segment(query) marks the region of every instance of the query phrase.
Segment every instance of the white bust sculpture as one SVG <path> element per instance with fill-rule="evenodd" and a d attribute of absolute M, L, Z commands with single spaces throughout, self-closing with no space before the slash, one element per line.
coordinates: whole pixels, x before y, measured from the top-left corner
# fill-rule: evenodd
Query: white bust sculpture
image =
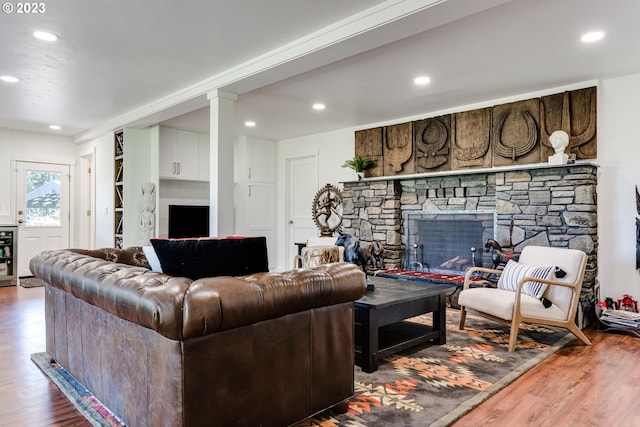
<path fill-rule="evenodd" d="M 567 146 L 569 142 L 569 136 L 566 131 L 558 130 L 560 131 L 555 131 L 550 135 L 549 140 L 556 153 L 548 158 L 548 163 L 556 165 L 559 164 L 568 164 L 568 155 L 564 151 Z"/>

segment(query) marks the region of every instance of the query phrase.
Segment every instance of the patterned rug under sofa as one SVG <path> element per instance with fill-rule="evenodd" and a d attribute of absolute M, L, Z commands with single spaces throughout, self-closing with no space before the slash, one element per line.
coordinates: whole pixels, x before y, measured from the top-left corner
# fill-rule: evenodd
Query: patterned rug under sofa
<path fill-rule="evenodd" d="M 464 332 L 458 330 L 459 311 L 447 309 L 447 344 L 422 346 L 390 357 L 381 362 L 378 371 L 368 374 L 355 367 L 355 395 L 350 401 L 348 413 L 338 415 L 329 410 L 297 424 L 296 427 L 316 426 L 333 427 L 416 426 L 447 426 L 526 372 L 574 338 L 562 329 L 532 326 L 521 329 L 515 353 L 507 353 L 508 327 L 468 314 Z M 32 354 L 32 359 L 53 382 L 57 385 L 88 420 L 95 426 L 125 426 L 123 422 L 116 417 L 86 389 L 45 353 Z M 430 325 L 431 317 L 425 314 L 410 320 Z"/>
<path fill-rule="evenodd" d="M 368 374 L 355 367 L 355 395 L 350 401 L 348 413 L 338 415 L 328 410 L 296 425 L 296 427 L 317 426 L 333 427 L 420 426 L 440 427 L 449 425 L 529 370 L 574 338 L 564 329 L 534 326 L 521 328 L 515 352 L 507 353 L 509 327 L 472 315 L 467 315 L 464 332 L 458 330 L 459 311 L 447 309 L 447 343 L 439 346 L 434 345 L 415 348 L 388 358 L 380 364 L 378 371 Z M 410 320 L 431 325 L 431 317 L 424 315 Z"/>

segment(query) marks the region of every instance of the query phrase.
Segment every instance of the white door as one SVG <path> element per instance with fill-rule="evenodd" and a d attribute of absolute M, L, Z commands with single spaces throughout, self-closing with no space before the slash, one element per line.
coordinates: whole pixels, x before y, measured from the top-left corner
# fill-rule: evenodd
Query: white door
<path fill-rule="evenodd" d="M 287 226 L 288 232 L 285 266 L 289 268 L 293 265 L 293 258 L 297 253 L 297 248 L 294 243 L 305 242 L 310 237 L 318 237 L 319 231 L 312 219 L 312 209 L 313 199 L 318 189 L 318 176 L 317 159 L 316 155 L 304 157 L 288 159 L 287 178 L 287 194 L 288 222 Z"/>
<path fill-rule="evenodd" d="M 16 219 L 19 226 L 18 235 L 18 276 L 32 276 L 29 266 L 29 261 L 32 257 L 45 250 L 69 248 L 70 214 L 69 205 L 70 169 L 69 165 L 21 162 L 16 162 Z"/>

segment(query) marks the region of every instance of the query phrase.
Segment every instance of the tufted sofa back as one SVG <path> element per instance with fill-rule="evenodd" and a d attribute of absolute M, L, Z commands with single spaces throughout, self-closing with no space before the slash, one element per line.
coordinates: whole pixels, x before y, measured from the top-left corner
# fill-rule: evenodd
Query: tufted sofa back
<path fill-rule="evenodd" d="M 141 265 L 138 248 L 124 250 L 104 249 L 91 251 L 77 250 L 64 250 L 46 251 L 33 258 L 30 263 L 31 271 L 51 286 L 62 290 L 77 298 L 119 317 L 156 331 L 169 339 L 180 340 L 214 333 L 314 308 L 356 300 L 361 297 L 366 286 L 364 275 L 357 266 L 347 263 L 326 264 L 313 270 L 293 270 L 285 272 L 268 272 L 236 277 L 224 276 L 203 278 L 195 281 L 182 277 L 173 277 L 163 273 L 152 272 L 146 267 L 108 261 L 103 258 L 131 261 Z"/>

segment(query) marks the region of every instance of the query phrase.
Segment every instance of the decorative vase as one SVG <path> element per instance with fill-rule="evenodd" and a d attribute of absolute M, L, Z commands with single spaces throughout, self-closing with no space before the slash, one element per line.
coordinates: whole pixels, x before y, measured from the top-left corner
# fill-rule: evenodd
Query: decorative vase
<path fill-rule="evenodd" d="M 357 178 L 358 180 L 362 180 L 363 179 L 365 174 L 363 170 L 362 172 L 356 172 Z"/>

